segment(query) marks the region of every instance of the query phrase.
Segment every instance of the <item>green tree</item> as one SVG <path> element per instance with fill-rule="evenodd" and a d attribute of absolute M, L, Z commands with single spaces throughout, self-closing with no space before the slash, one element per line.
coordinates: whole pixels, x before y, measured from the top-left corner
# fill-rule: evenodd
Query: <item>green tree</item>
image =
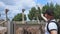
<path fill-rule="evenodd" d="M 43 14 L 49 7 L 49 3 L 47 3 L 47 4 L 43 6 L 42 10 Z"/>
<path fill-rule="evenodd" d="M 51 3 L 47 3 L 47 4 L 43 6 L 42 10 L 43 14 L 47 9 L 51 8 L 49 9 L 53 9 L 55 18 L 58 19 L 60 19 L 60 5 L 56 4 L 55 6 L 51 1 Z M 37 20 L 37 16 L 40 21 L 42 19 L 40 15 L 41 13 L 40 7 L 38 5 L 37 9 L 38 8 L 37 10 L 35 7 L 32 7 L 30 11 L 29 10 L 28 18 L 31 20 L 35 19 L 36 20 Z"/>
<path fill-rule="evenodd" d="M 60 5 L 56 4 L 55 6 L 51 1 L 50 5 L 48 2 L 45 6 L 43 6 L 42 10 L 43 14 L 47 9 L 51 8 L 49 9 L 53 9 L 54 13 L 54 17 L 57 19 L 60 19 Z"/>
<path fill-rule="evenodd" d="M 29 10 L 28 18 L 31 20 L 36 19 L 35 15 L 36 11 L 36 8 L 34 7 L 32 7 L 31 10 Z"/>
<path fill-rule="evenodd" d="M 30 20 L 34 20 L 32 19 L 37 20 L 37 16 L 40 21 L 40 10 L 41 12 L 40 7 L 37 7 L 37 9 L 34 7 L 33 6 L 29 12 L 28 17 Z"/>
<path fill-rule="evenodd" d="M 54 10 L 55 8 L 53 3 L 51 2 L 52 3 L 48 3 L 44 6 L 43 6 L 42 10 L 43 14 L 48 8 L 49 10 L 49 8 Z"/>
<path fill-rule="evenodd" d="M 54 10 L 55 8 L 54 4 L 52 2 L 49 4 L 49 8 Z"/>
<path fill-rule="evenodd" d="M 55 7 L 54 14 L 55 12 L 55 17 L 56 19 L 60 19 L 60 5 L 56 4 Z"/>
<path fill-rule="evenodd" d="M 22 21 L 22 13 L 18 14 L 11 20 L 14 21 Z M 26 15 L 24 15 L 24 20 L 26 20 Z"/>

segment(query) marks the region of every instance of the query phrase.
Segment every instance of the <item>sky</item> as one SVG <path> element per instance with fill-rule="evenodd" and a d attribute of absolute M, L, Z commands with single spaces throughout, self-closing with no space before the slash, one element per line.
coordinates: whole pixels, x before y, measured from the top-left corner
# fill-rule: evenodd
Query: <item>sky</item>
<path fill-rule="evenodd" d="M 8 17 L 11 21 L 12 18 L 15 18 L 13 17 L 19 13 L 21 13 L 23 8 L 25 9 L 25 12 L 24 12 L 26 15 L 29 14 L 29 9 L 30 11 L 31 7 L 36 7 L 38 5 L 41 9 L 46 3 L 47 5 L 47 1 L 48 3 L 53 2 L 55 5 L 56 3 L 60 4 L 60 0 L 0 0 L 0 12 L 1 16 L 0 19 L 5 19 L 5 11 L 4 13 L 5 9 L 9 9 L 8 16 Z M 27 15 L 26 17 L 28 17 Z M 27 19 L 28 21 L 28 18 Z"/>

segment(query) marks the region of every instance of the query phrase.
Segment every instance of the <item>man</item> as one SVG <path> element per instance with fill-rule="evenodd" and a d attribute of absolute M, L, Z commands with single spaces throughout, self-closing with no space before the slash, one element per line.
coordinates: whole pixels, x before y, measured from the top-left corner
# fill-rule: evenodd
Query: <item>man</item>
<path fill-rule="evenodd" d="M 45 13 L 44 13 L 44 17 L 42 13 L 41 15 L 43 19 L 45 19 L 47 22 L 45 27 L 45 34 L 57 34 L 58 28 L 57 26 L 56 23 L 50 21 L 55 21 L 56 22 L 56 20 L 54 19 L 54 13 L 52 9 L 48 9 L 45 11 Z M 49 23 L 49 26 L 48 23 Z M 49 28 L 49 31 L 48 31 Z M 49 22 L 50 22 L 50 23 Z M 47 28 L 48 27 L 48 28 Z"/>

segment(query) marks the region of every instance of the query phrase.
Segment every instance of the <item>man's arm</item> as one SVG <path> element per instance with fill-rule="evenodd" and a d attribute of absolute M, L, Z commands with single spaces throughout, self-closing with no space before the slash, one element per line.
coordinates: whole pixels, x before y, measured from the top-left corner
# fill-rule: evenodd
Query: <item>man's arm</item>
<path fill-rule="evenodd" d="M 42 13 L 41 12 L 41 17 L 46 21 L 48 21 L 47 18 L 44 17 Z"/>
<path fill-rule="evenodd" d="M 49 33 L 53 34 L 57 34 L 57 30 L 54 30 Z"/>
<path fill-rule="evenodd" d="M 50 34 L 57 34 L 58 28 L 57 30 L 57 25 L 56 24 L 52 22 L 52 23 L 49 24 L 49 26 Z"/>

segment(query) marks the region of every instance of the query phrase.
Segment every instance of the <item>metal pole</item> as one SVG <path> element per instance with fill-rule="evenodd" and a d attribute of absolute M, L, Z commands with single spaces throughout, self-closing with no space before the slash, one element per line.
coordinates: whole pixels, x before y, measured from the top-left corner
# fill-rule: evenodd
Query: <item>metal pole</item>
<path fill-rule="evenodd" d="M 6 21 L 8 22 L 7 30 L 8 28 L 8 34 L 10 34 L 10 22 Z"/>
<path fill-rule="evenodd" d="M 13 30 L 13 23 L 11 21 L 7 21 L 8 23 L 8 27 L 7 25 L 8 30 L 8 34 L 13 34 L 14 33 Z"/>
<path fill-rule="evenodd" d="M 15 34 L 16 34 L 16 23 L 12 23 L 14 24 L 14 29 L 13 27 L 14 33 Z"/>

